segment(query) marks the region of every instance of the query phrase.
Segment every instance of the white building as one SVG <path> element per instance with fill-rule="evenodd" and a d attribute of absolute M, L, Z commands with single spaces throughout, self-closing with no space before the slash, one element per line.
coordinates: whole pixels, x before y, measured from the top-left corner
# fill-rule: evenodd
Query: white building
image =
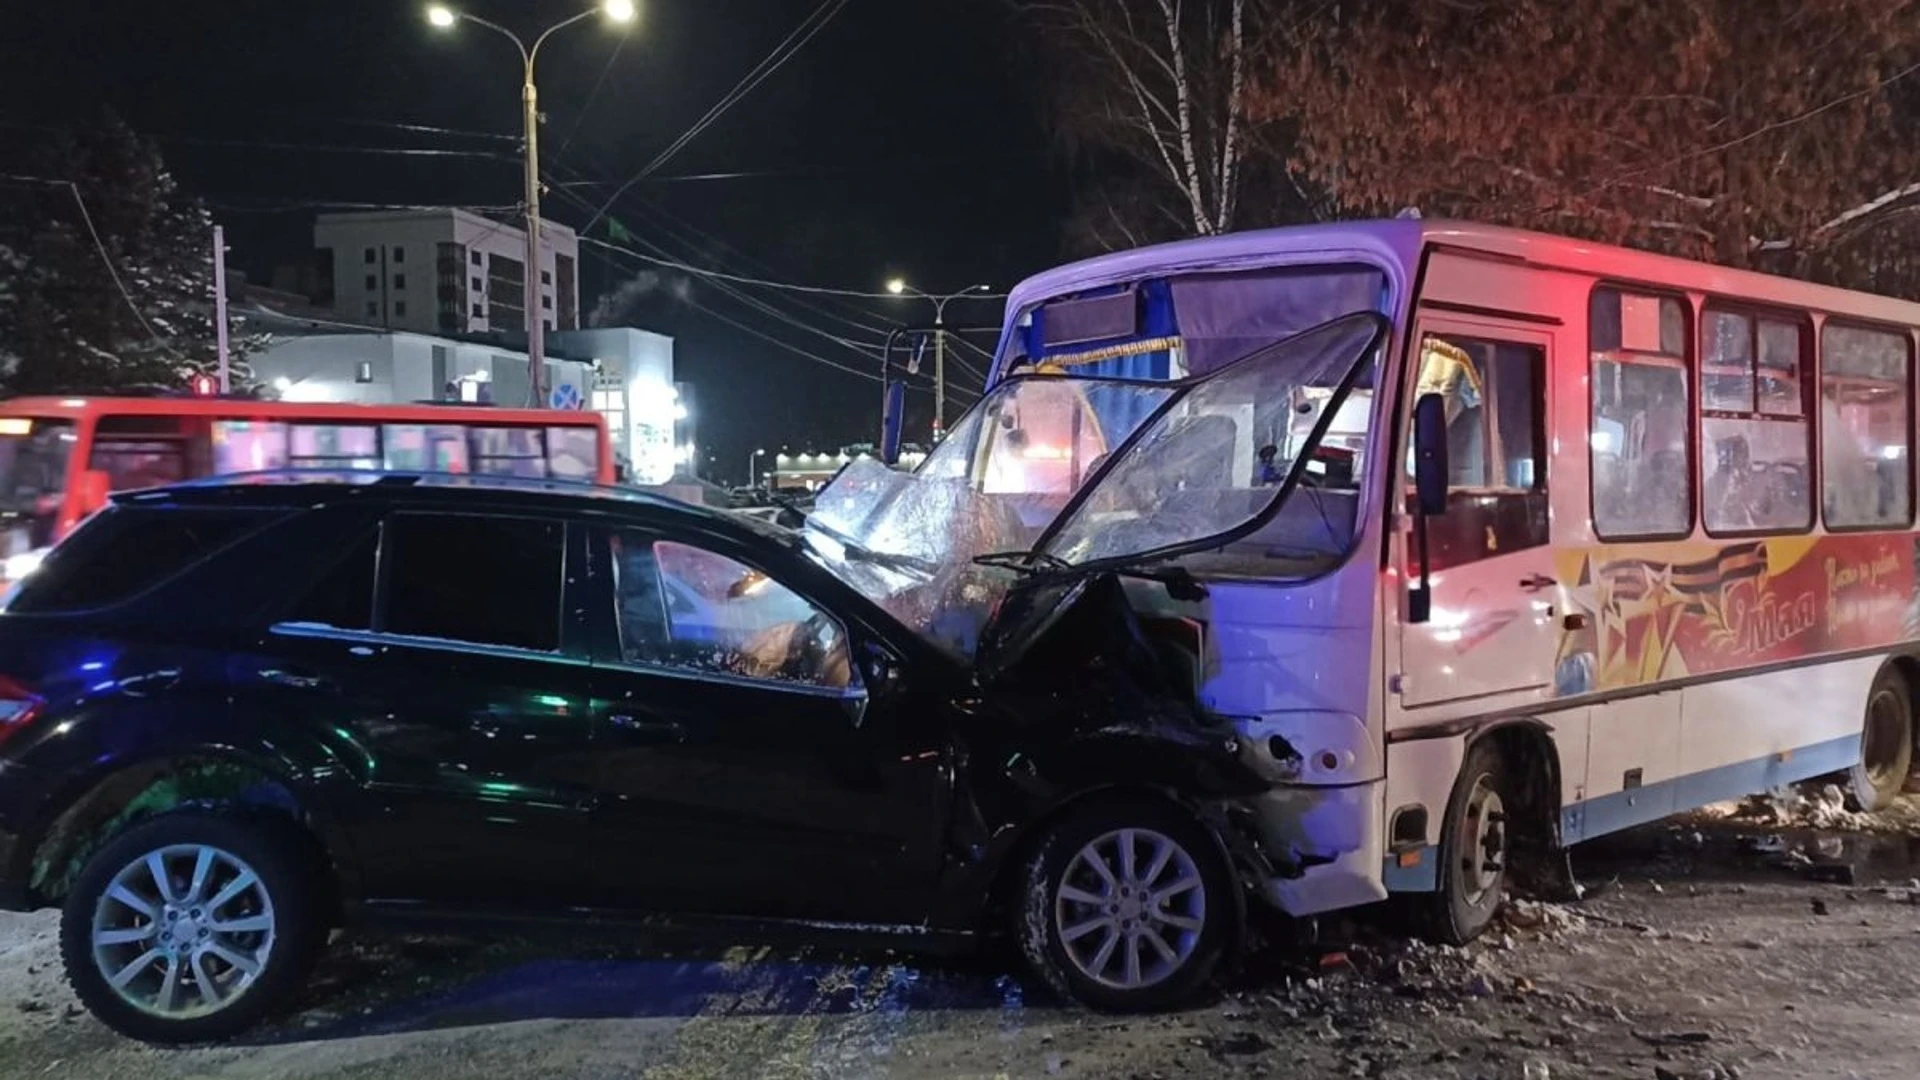
<path fill-rule="evenodd" d="M 482 341 L 462 340 L 407 331 L 388 331 L 306 319 L 265 309 L 248 310 L 249 325 L 270 334 L 268 347 L 248 358 L 256 379 L 290 401 L 378 403 L 453 400 L 521 407 L 527 404 L 527 355 L 523 352 Z M 674 340 L 664 335 L 628 328 L 557 332 L 548 342 L 545 380 L 553 407 L 594 409 L 605 414 L 616 452 L 631 462 L 637 483 L 664 484 L 678 471 L 692 450 L 679 437 L 685 418 L 674 383 Z"/>
<path fill-rule="evenodd" d="M 521 228 L 452 207 L 424 210 L 321 214 L 314 225 L 320 280 L 331 282 L 332 294 L 319 300 L 346 319 L 388 329 L 452 335 L 525 332 L 525 232 Z M 563 225 L 546 220 L 542 229 L 541 314 L 549 331 L 579 328 L 578 243 L 575 232 Z"/>

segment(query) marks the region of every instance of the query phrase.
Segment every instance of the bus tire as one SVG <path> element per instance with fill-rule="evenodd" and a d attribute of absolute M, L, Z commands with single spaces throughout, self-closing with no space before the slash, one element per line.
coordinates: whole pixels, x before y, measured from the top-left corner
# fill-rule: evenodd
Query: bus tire
<path fill-rule="evenodd" d="M 1846 773 L 1846 792 L 1849 805 L 1857 811 L 1873 812 L 1887 808 L 1906 786 L 1913 762 L 1914 722 L 1912 694 L 1907 679 L 1897 668 L 1889 664 L 1880 670 L 1870 690 L 1863 716 L 1861 760 Z"/>
<path fill-rule="evenodd" d="M 1441 833 L 1437 890 L 1428 896 L 1427 924 L 1430 937 L 1445 944 L 1462 945 L 1478 936 L 1490 924 L 1505 898 L 1509 876 L 1508 865 L 1512 852 L 1508 814 L 1518 812 L 1511 781 L 1500 747 L 1491 739 L 1483 739 L 1470 746 L 1451 794 Z"/>

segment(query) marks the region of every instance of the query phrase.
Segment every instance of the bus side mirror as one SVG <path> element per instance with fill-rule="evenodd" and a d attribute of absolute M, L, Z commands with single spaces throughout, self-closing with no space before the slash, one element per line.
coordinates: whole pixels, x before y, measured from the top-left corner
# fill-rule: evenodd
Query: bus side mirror
<path fill-rule="evenodd" d="M 1444 515 L 1447 510 L 1447 493 L 1450 475 L 1448 437 L 1444 398 L 1439 394 L 1430 392 L 1420 396 L 1416 403 L 1413 421 L 1414 475 L 1418 508 L 1423 515 Z"/>

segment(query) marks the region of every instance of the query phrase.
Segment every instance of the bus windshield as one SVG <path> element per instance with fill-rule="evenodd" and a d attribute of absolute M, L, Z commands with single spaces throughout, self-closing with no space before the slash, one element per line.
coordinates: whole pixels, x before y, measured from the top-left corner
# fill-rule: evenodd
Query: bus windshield
<path fill-rule="evenodd" d="M 10 418 L 0 428 L 0 518 L 10 523 L 24 521 L 33 533 L 51 533 L 63 495 L 75 437 L 72 423 L 66 420 Z M 31 539 L 34 546 L 46 544 L 50 538 L 36 535 Z"/>
<path fill-rule="evenodd" d="M 947 651 L 970 657 L 978 630 L 1004 590 L 1007 577 L 975 559 L 1027 552 L 1056 566 L 1108 565 L 1181 556 L 1196 574 L 1273 579 L 1296 578 L 1325 569 L 1345 555 L 1355 537 L 1364 425 L 1345 408 L 1352 401 L 1364 413 L 1385 324 L 1378 316 L 1354 314 L 1266 347 L 1203 378 L 1160 384 L 1050 376 L 1012 378 L 993 389 L 913 475 L 892 471 L 871 460 L 855 461 L 817 497 L 805 534 L 815 559 Z"/>

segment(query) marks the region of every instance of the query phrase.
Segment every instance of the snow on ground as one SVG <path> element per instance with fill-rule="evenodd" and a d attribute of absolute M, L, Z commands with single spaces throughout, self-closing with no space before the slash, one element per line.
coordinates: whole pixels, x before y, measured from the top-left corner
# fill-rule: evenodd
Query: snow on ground
<path fill-rule="evenodd" d="M 1170 1017 L 1108 1017 L 1058 1005 L 1010 974 L 999 958 L 960 960 L 810 950 L 360 938 L 336 943 L 314 988 L 294 1016 L 235 1045 L 158 1051 L 116 1038 L 79 1010 L 61 982 L 51 913 L 0 916 L 0 1077 L 84 1080 L 610 1080 L 614 1078 L 1151 1077 L 1230 1076 L 1555 1080 L 1589 1077 L 1784 1079 L 1914 1077 L 1920 1055 L 1920 806 L 1908 806 L 1878 828 L 1816 815 L 1706 812 L 1582 848 L 1576 866 L 1598 896 L 1578 905 L 1513 904 L 1496 933 L 1462 950 L 1411 943 L 1370 924 L 1323 924 L 1318 946 L 1266 946 L 1228 977 L 1210 1003 Z"/>

